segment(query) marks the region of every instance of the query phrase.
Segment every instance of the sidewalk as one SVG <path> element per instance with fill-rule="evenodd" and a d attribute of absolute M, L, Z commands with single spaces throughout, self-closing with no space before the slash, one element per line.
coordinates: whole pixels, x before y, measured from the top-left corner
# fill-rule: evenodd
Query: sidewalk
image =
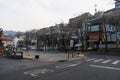
<path fill-rule="evenodd" d="M 68 54 L 66 53 L 56 53 L 42 52 L 30 50 L 29 52 L 24 51 L 23 54 L 24 58 L 29 59 L 40 61 L 38 60 L 43 61 L 49 62 L 47 61 L 52 62 L 61 61 L 74 60 L 78 59 L 82 57 L 84 57 L 84 55 L 83 54 L 77 55 L 72 58 L 71 54 L 69 59 L 68 56 Z M 39 55 L 39 59 L 35 59 L 35 55 Z"/>

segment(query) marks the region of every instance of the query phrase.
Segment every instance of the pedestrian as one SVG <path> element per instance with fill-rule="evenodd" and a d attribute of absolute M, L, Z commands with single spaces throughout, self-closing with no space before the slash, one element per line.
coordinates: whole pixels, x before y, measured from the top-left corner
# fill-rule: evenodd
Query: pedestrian
<path fill-rule="evenodd" d="M 73 54 L 74 48 L 74 40 L 72 38 L 70 41 L 70 52 L 68 54 L 68 59 L 71 52 L 73 58 L 74 54 L 73 56 L 74 52 Z"/>
<path fill-rule="evenodd" d="M 26 51 L 29 52 L 30 48 L 27 44 L 26 49 Z"/>
<path fill-rule="evenodd" d="M 15 46 L 13 44 L 12 49 L 14 52 L 15 50 Z"/>
<path fill-rule="evenodd" d="M 12 52 L 11 51 L 9 47 L 7 45 L 4 50 L 4 54 L 9 58 L 10 57 Z"/>

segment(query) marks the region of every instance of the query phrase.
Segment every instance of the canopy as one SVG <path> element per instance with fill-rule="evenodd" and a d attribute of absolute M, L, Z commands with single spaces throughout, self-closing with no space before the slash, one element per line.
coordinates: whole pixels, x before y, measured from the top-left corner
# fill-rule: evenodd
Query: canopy
<path fill-rule="evenodd" d="M 8 38 L 1 38 L 0 40 L 5 41 L 12 41 L 12 39 Z"/>

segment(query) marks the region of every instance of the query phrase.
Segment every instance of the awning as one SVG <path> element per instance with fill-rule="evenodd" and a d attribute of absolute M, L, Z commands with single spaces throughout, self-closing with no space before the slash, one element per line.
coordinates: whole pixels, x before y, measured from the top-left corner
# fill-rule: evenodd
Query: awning
<path fill-rule="evenodd" d="M 8 38 L 1 38 L 0 40 L 5 41 L 12 41 L 12 39 Z"/>

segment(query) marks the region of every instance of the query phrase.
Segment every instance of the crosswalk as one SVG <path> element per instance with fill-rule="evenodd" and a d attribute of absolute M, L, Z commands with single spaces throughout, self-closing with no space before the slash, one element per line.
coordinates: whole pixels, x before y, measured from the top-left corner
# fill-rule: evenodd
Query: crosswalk
<path fill-rule="evenodd" d="M 98 59 L 92 62 L 99 62 L 105 59 Z"/>
<path fill-rule="evenodd" d="M 90 59 L 85 59 L 86 63 L 87 62 L 100 63 L 105 64 L 109 63 L 113 65 L 120 64 L 120 60 L 116 60 L 108 59 L 104 59 L 92 58 L 88 58 Z"/>
<path fill-rule="evenodd" d="M 112 63 L 113 64 L 118 64 L 120 61 L 120 60 L 117 60 Z"/>
<path fill-rule="evenodd" d="M 106 60 L 101 63 L 107 63 L 111 61 L 112 60 Z"/>

